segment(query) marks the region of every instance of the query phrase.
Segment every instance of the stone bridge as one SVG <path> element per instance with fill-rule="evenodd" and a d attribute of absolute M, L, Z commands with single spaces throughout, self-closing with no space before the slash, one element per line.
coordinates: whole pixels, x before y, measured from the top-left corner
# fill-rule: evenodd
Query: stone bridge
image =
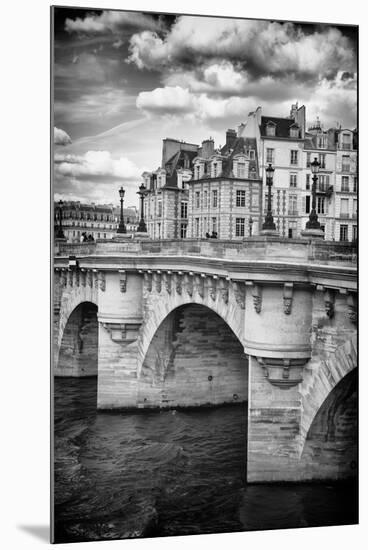
<path fill-rule="evenodd" d="M 123 239 L 76 245 L 57 244 L 54 261 L 54 371 L 57 376 L 98 376 L 98 409 L 171 408 L 245 402 L 248 413 L 246 478 L 251 482 L 314 479 L 337 479 L 356 475 L 357 323 L 356 247 L 349 243 L 253 237 L 242 242 L 209 240 L 160 241 Z"/>

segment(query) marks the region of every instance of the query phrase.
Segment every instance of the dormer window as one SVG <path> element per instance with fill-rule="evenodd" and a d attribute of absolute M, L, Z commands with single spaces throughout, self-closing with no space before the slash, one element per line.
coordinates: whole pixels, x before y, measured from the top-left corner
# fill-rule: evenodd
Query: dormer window
<path fill-rule="evenodd" d="M 213 163 L 213 177 L 217 177 L 217 163 L 215 163 L 217 162 Z"/>
<path fill-rule="evenodd" d="M 254 160 L 255 158 L 255 151 L 253 150 L 249 150 L 249 158 L 250 160 Z"/>
<path fill-rule="evenodd" d="M 327 137 L 323 135 L 319 136 L 318 135 L 317 142 L 317 147 L 320 148 L 326 148 L 326 143 Z"/>
<path fill-rule="evenodd" d="M 296 125 L 294 125 L 290 127 L 290 137 L 293 138 L 299 138 L 299 127 Z"/>
<path fill-rule="evenodd" d="M 196 179 L 199 179 L 200 175 L 200 167 L 198 164 L 195 168 L 196 174 Z"/>
<path fill-rule="evenodd" d="M 350 150 L 351 148 L 351 135 L 348 133 L 343 133 L 342 136 L 342 148 L 345 150 Z"/>
<path fill-rule="evenodd" d="M 275 136 L 276 124 L 272 122 L 268 122 L 266 128 L 266 135 L 269 136 Z"/>
<path fill-rule="evenodd" d="M 240 178 L 245 178 L 245 163 L 243 162 L 238 162 L 237 165 L 237 177 Z"/>

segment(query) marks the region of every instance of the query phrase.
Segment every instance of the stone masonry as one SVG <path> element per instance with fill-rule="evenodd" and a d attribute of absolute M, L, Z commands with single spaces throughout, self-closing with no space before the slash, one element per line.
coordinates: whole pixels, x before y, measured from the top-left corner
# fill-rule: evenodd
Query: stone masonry
<path fill-rule="evenodd" d="M 77 267 L 69 268 L 69 255 L 73 253 L 73 246 L 60 246 L 55 257 L 55 328 L 54 363 L 56 375 L 67 376 L 66 361 L 67 356 L 74 375 L 83 375 L 81 356 L 86 341 L 96 341 L 96 307 L 98 326 L 98 347 L 91 344 L 91 366 L 97 362 L 98 388 L 97 404 L 100 409 L 195 406 L 248 401 L 247 479 L 251 482 L 338 478 L 355 475 L 356 383 L 357 352 L 356 335 L 357 311 L 356 280 L 356 251 L 353 246 L 334 243 L 258 237 L 239 243 L 196 241 L 118 241 L 98 243 L 83 256 L 83 247 L 78 246 Z M 324 432 L 328 441 L 320 439 Z"/>

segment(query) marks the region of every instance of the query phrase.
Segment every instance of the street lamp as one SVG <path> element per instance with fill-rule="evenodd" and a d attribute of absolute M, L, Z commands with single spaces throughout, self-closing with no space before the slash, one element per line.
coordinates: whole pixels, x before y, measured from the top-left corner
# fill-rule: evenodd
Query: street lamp
<path fill-rule="evenodd" d="M 65 239 L 65 236 L 63 231 L 62 222 L 62 215 L 63 201 L 61 200 L 59 200 L 58 207 L 58 214 L 59 222 L 56 234 L 56 238 L 61 239 Z"/>
<path fill-rule="evenodd" d="M 320 164 L 315 156 L 314 161 L 310 165 L 313 176 L 312 177 L 313 184 L 312 185 L 312 208 L 309 216 L 309 220 L 306 224 L 306 229 L 315 229 L 320 230 L 320 224 L 318 220 L 318 216 L 316 212 L 316 187 L 318 179 L 318 175 Z"/>
<path fill-rule="evenodd" d="M 121 206 L 120 217 L 120 221 L 117 233 L 121 234 L 122 233 L 126 234 L 126 228 L 124 222 L 123 206 L 124 200 L 125 191 L 123 187 L 121 185 L 121 188 L 119 190 L 120 200 Z"/>
<path fill-rule="evenodd" d="M 252 217 L 250 217 L 249 220 L 249 236 L 252 236 L 252 226 L 254 221 Z"/>
<path fill-rule="evenodd" d="M 147 232 L 146 223 L 145 225 L 144 216 L 144 197 L 146 193 L 146 188 L 143 182 L 139 187 L 139 191 L 137 193 L 140 197 L 140 202 L 141 200 L 140 207 L 141 210 L 140 215 L 140 221 L 138 227 L 138 232 Z"/>
<path fill-rule="evenodd" d="M 274 169 L 270 162 L 266 170 L 266 184 L 268 187 L 268 196 L 267 213 L 265 219 L 265 221 L 262 226 L 262 230 L 271 230 L 276 231 L 276 226 L 273 219 L 271 207 L 271 188 L 273 184 L 273 177 Z"/>

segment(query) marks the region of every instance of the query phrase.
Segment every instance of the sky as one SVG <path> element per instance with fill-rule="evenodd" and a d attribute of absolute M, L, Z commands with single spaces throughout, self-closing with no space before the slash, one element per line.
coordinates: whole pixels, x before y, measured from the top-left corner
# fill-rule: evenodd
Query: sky
<path fill-rule="evenodd" d="M 247 114 L 261 105 L 263 115 L 288 117 L 292 102 L 307 106 L 307 123 L 319 118 L 326 129 L 338 123 L 347 128 L 355 128 L 357 123 L 357 27 L 322 24 L 305 24 L 264 20 L 190 16 L 109 10 L 85 10 L 69 8 L 54 8 L 54 58 L 53 73 L 54 95 L 54 191 L 56 199 L 101 203 L 119 203 L 118 189 L 122 184 L 126 191 L 125 206 L 138 205 L 137 191 L 143 172 L 157 169 L 161 161 L 162 139 L 168 137 L 199 144 L 210 137 L 214 138 L 216 147 L 224 144 L 226 129 L 236 127 L 246 120 Z"/>

